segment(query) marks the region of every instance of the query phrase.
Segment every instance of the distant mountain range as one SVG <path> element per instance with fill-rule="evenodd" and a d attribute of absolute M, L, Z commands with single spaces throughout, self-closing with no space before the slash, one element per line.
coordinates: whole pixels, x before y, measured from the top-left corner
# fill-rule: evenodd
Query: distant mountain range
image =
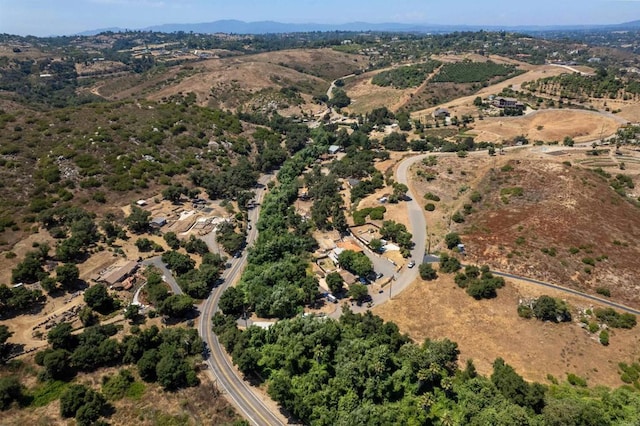
<path fill-rule="evenodd" d="M 323 24 L 311 23 L 301 24 L 270 21 L 247 22 L 236 20 L 219 20 L 214 22 L 186 24 L 164 24 L 142 28 L 130 29 L 115 27 L 85 31 L 77 35 L 93 35 L 108 31 L 115 32 L 122 32 L 130 30 L 162 32 L 169 33 L 182 31 L 207 34 L 220 33 L 248 34 L 288 33 L 322 31 L 349 31 L 362 32 L 366 31 L 381 32 L 447 33 L 456 31 L 501 30 L 521 32 L 567 31 L 600 29 L 605 30 L 629 30 L 640 29 L 640 20 L 620 24 L 604 25 L 596 25 L 516 26 L 443 25 L 435 24 L 372 23 L 360 22 L 354 22 L 342 24 Z"/>

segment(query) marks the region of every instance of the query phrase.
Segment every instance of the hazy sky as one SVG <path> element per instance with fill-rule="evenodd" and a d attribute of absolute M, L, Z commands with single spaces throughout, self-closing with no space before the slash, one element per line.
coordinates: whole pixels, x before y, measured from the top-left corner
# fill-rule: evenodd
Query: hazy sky
<path fill-rule="evenodd" d="M 86 30 L 113 27 L 136 29 L 156 24 L 209 22 L 222 19 L 236 19 L 246 21 L 270 20 L 294 23 L 343 23 L 356 21 L 373 22 L 429 23 L 508 26 L 515 25 L 554 25 L 619 23 L 640 19 L 640 0 L 350 0 L 116 0 L 0 0 L 0 33 L 43 35 L 71 34 Z"/>

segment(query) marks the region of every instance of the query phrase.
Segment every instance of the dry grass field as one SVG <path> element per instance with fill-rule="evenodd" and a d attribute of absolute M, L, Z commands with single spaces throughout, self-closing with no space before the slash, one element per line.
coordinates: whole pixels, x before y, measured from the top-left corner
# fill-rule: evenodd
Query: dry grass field
<path fill-rule="evenodd" d="M 516 312 L 519 299 L 535 297 L 544 294 L 565 299 L 576 309 L 589 309 L 593 305 L 583 299 L 568 297 L 564 294 L 539 289 L 528 284 L 508 280 L 505 288 L 499 290 L 497 299 L 477 301 L 469 296 L 453 282 L 453 275 L 441 274 L 437 280 L 429 282 L 419 280 L 391 301 L 373 309 L 374 313 L 389 321 L 397 323 L 401 331 L 409 334 L 415 341 L 420 342 L 427 338 L 435 339 L 446 338 L 459 343 L 461 365 L 470 357 L 481 374 L 490 375 L 492 371 L 492 363 L 497 357 L 501 357 L 526 379 L 548 384 L 547 373 L 561 380 L 566 379 L 567 372 L 585 377 L 590 385 L 603 385 L 617 387 L 623 384 L 619 377 L 617 362 L 630 362 L 640 358 L 640 328 L 611 331 L 611 342 L 608 347 L 602 346 L 595 336 L 579 326 L 573 311 L 574 322 L 558 324 L 520 318 Z"/>
<path fill-rule="evenodd" d="M 481 121 L 474 122 L 471 126 L 471 133 L 475 134 L 477 141 L 500 143 L 513 140 L 517 136 L 522 135 L 528 138 L 531 142 L 539 140 L 546 142 L 561 141 L 567 136 L 571 137 L 577 142 L 589 142 L 600 139 L 602 135 L 607 136 L 614 134 L 620 126 L 620 122 L 614 117 L 606 116 L 596 112 L 583 110 L 539 110 L 521 117 L 488 117 Z"/>

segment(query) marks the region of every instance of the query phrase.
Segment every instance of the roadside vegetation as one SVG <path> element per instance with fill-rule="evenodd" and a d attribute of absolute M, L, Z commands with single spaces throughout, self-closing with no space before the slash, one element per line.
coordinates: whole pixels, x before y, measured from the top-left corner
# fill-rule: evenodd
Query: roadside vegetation
<path fill-rule="evenodd" d="M 436 422 L 445 419 L 455 419 L 463 424 L 483 424 L 502 418 L 508 425 L 517 422 L 551 424 L 609 424 L 620 421 L 633 423 L 639 420 L 637 410 L 620 410 L 617 401 L 622 400 L 625 406 L 637 406 L 640 402 L 640 393 L 624 387 L 615 390 L 586 388 L 586 380 L 571 373 L 564 384 L 555 379 L 551 385 L 526 382 L 514 369 L 499 358 L 494 362 L 492 374 L 488 377 L 478 375 L 470 359 L 462 369 L 458 365 L 458 345 L 448 340 L 427 340 L 418 345 L 402 335 L 395 324 L 383 321 L 370 313 L 356 315 L 347 309 L 339 321 L 330 319 L 321 321 L 310 317 L 280 321 L 267 331 L 253 326 L 244 331 L 238 330 L 234 319 L 220 315 L 214 318 L 214 328 L 236 364 L 246 377 L 265 383 L 268 394 L 303 423 L 325 425 L 331 424 Z M 627 373 L 629 381 L 637 376 Z"/>

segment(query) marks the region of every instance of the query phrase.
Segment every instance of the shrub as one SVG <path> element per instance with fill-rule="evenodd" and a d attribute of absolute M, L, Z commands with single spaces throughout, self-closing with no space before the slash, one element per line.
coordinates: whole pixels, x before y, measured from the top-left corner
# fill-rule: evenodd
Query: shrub
<path fill-rule="evenodd" d="M 599 340 L 602 345 L 607 346 L 609 345 L 609 334 L 607 330 L 602 330 L 599 335 Z"/>
<path fill-rule="evenodd" d="M 555 257 L 557 253 L 556 249 L 552 247 L 553 248 L 542 248 L 541 251 L 546 254 L 552 257 Z"/>
<path fill-rule="evenodd" d="M 463 223 L 465 220 L 464 215 L 459 211 L 457 211 L 452 215 L 451 220 L 452 220 L 456 223 Z"/>
<path fill-rule="evenodd" d="M 424 197 L 425 199 L 431 201 L 437 202 L 441 200 L 440 197 L 430 192 L 429 192 L 424 195 Z"/>
<path fill-rule="evenodd" d="M 448 256 L 447 254 L 442 254 L 440 257 L 440 271 L 444 273 L 453 273 L 458 271 L 461 267 L 460 263 L 457 258 Z"/>
<path fill-rule="evenodd" d="M 433 280 L 437 278 L 437 274 L 430 263 L 422 263 L 419 268 L 420 277 L 424 280 L 429 280 L 427 281 Z"/>
<path fill-rule="evenodd" d="M 582 259 L 582 261 L 583 263 L 591 266 L 595 266 L 595 260 L 593 258 L 589 257 L 586 257 Z"/>
<path fill-rule="evenodd" d="M 611 295 L 610 289 L 605 287 L 599 287 L 597 288 L 596 289 L 596 293 L 602 295 L 606 297 L 610 297 Z"/>
<path fill-rule="evenodd" d="M 435 204 L 431 203 L 427 203 L 425 206 L 425 210 L 431 212 L 433 212 L 436 208 Z"/>
<path fill-rule="evenodd" d="M 631 329 L 636 325 L 637 321 L 636 316 L 632 314 L 628 313 L 624 313 L 620 314 L 611 308 L 598 308 L 593 311 L 597 319 L 613 328 L 620 328 Z"/>
<path fill-rule="evenodd" d="M 585 387 L 587 386 L 587 383 L 585 379 L 572 373 L 568 373 L 567 379 L 570 384 L 574 386 Z"/>
<path fill-rule="evenodd" d="M 456 247 L 457 245 L 461 243 L 461 241 L 460 237 L 458 233 L 448 233 L 445 237 L 445 242 L 447 246 L 448 249 L 452 249 Z"/>
<path fill-rule="evenodd" d="M 530 319 L 533 317 L 533 311 L 529 306 L 523 305 L 519 305 L 517 311 L 519 316 L 523 318 Z"/>
<path fill-rule="evenodd" d="M 479 192 L 475 191 L 470 195 L 470 199 L 473 203 L 477 203 L 481 201 L 482 200 L 482 196 Z"/>

